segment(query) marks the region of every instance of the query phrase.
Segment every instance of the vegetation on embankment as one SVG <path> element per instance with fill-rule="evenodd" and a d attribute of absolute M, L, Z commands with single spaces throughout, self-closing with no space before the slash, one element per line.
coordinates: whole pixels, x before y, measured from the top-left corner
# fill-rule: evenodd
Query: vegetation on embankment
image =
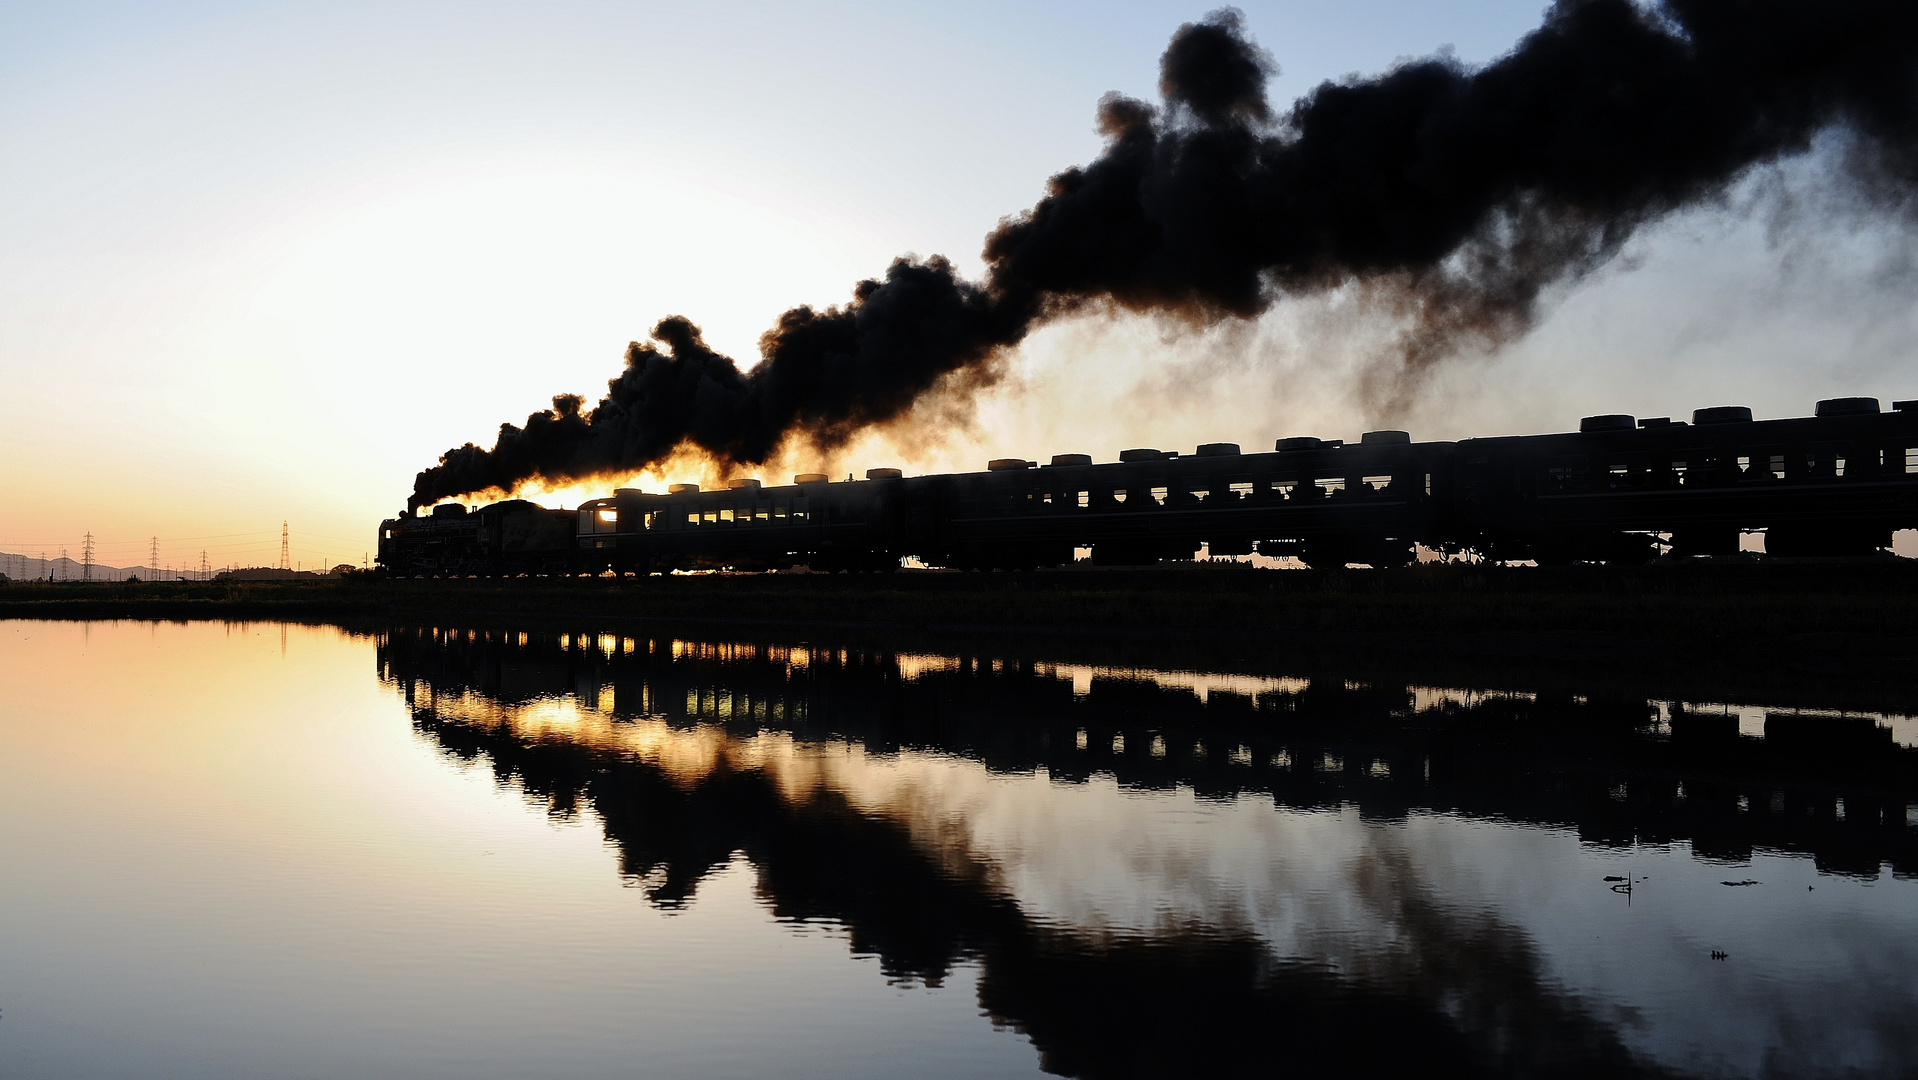
<path fill-rule="evenodd" d="M 427 619 L 522 616 L 569 619 L 594 616 L 749 623 L 1129 631 L 1475 634 L 1589 633 L 1702 645 L 1775 649 L 1783 639 L 1836 634 L 1886 641 L 1918 638 L 1918 559 L 1866 563 L 1659 565 L 1628 569 L 1425 565 L 1390 571 L 1260 571 L 1237 564 L 1177 564 L 1138 570 L 1078 570 L 975 574 L 960 573 L 699 575 L 659 577 L 420 580 L 355 577 L 317 581 L 178 583 L 13 583 L 0 588 L 0 618 Z"/>
<path fill-rule="evenodd" d="M 1635 689 L 1706 700 L 1736 697 L 1918 710 L 1918 561 L 1886 560 L 1867 563 L 1680 564 L 1627 569 L 1426 565 L 1391 571 L 1268 571 L 1230 564 L 1177 564 L 1138 570 L 1072 569 L 1021 574 L 711 575 L 642 578 L 397 580 L 363 577 L 314 581 L 121 584 L 10 584 L 0 588 L 0 618 L 197 620 L 324 622 L 373 633 L 393 625 L 617 631 L 650 627 L 674 634 L 811 640 L 893 651 L 1045 656 L 1050 661 L 1242 670 L 1320 670 L 1457 685 Z"/>

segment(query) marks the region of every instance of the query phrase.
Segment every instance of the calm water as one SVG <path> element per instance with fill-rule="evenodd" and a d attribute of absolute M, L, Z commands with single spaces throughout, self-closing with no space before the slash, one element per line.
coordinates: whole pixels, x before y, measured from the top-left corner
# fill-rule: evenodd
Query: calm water
<path fill-rule="evenodd" d="M 1199 672 L 741 639 L 424 629 L 365 635 L 311 627 L 0 622 L 0 1074 L 9 1077 L 589 1077 L 1154 1075 L 1912 1075 L 1918 1053 L 1918 728 L 1909 717 L 1774 706 L 1349 681 L 1320 674 Z"/>

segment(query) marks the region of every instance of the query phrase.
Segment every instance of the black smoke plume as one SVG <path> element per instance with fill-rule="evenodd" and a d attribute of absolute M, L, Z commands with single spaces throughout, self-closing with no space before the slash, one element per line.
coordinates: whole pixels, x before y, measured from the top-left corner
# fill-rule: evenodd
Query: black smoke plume
<path fill-rule="evenodd" d="M 930 390 L 991 383 L 1000 357 L 1042 321 L 1075 312 L 1119 309 L 1167 314 L 1196 323 L 1256 316 L 1279 298 L 1356 284 L 1382 295 L 1405 320 L 1398 369 L 1409 378 L 1471 339 L 1494 346 L 1531 326 L 1543 289 L 1602 265 L 1639 226 L 1675 210 L 1718 198 L 1753 167 L 1806 152 L 1822 131 L 1845 132 L 1844 179 L 1884 206 L 1905 211 L 1918 182 L 1918 5 L 1899 0 L 1560 0 L 1510 54 L 1476 69 L 1443 55 L 1403 64 L 1376 78 L 1322 84 L 1279 115 L 1264 95 L 1274 64 L 1229 9 L 1179 28 L 1161 60 L 1161 106 L 1108 94 L 1097 114 L 1108 147 L 1095 162 L 1053 176 L 1045 198 L 986 237 L 984 282 L 965 282 L 944 259 L 895 261 L 883 279 L 861 282 L 845 307 L 789 310 L 761 340 L 762 362 L 748 372 L 704 346 L 696 326 L 678 316 L 661 321 L 594 409 L 566 395 L 519 427 L 504 424 L 493 450 L 466 444 L 417 477 L 412 504 L 535 480 L 553 483 L 645 468 L 686 445 L 722 464 L 758 464 L 786 445 L 837 448 L 865 427 L 898 419 Z"/>

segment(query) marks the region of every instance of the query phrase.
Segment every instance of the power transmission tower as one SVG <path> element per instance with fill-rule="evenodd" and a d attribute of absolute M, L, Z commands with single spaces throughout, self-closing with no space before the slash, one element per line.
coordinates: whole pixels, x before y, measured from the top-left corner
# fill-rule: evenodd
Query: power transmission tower
<path fill-rule="evenodd" d="M 82 564 L 83 568 L 83 581 L 91 582 L 91 573 L 94 562 L 94 541 L 92 535 L 89 531 L 84 535 Z"/>
<path fill-rule="evenodd" d="M 203 581 L 210 579 L 211 574 L 208 559 L 207 551 L 203 549 L 200 562 L 200 579 Z"/>
<path fill-rule="evenodd" d="M 70 561 L 67 547 L 62 547 L 60 551 L 60 561 L 57 565 L 58 568 L 59 580 L 65 581 Z"/>
<path fill-rule="evenodd" d="M 284 570 L 291 570 L 289 552 L 289 540 L 287 522 L 283 520 L 279 569 Z"/>
<path fill-rule="evenodd" d="M 158 566 L 157 535 L 151 539 L 150 546 L 150 550 L 149 569 L 153 570 L 152 578 L 157 579 L 158 575 Z"/>

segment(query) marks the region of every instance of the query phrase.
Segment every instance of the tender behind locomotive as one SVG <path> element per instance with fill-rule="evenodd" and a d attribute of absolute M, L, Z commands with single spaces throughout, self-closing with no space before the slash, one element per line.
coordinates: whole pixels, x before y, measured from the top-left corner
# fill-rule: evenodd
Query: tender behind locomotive
<path fill-rule="evenodd" d="M 719 491 L 678 484 L 662 495 L 625 488 L 569 513 L 515 499 L 474 510 L 441 505 L 428 518 L 404 517 L 381 524 L 380 563 L 391 572 L 412 575 L 599 573 L 711 568 L 891 569 L 909 555 L 931 565 L 971 569 L 1027 569 L 1064 563 L 1087 547 L 1095 564 L 1121 565 L 1190 558 L 1204 545 L 1214 554 L 1296 555 L 1312 565 L 1399 566 L 1413 559 L 1415 543 L 1440 551 L 1474 550 L 1502 560 L 1643 562 L 1667 545 L 1675 556 L 1732 554 L 1743 532 L 1764 531 L 1772 555 L 1866 555 L 1888 547 L 1894 530 L 1918 527 L 1918 402 L 1902 401 L 1884 413 L 1873 398 L 1821 401 L 1814 417 L 1763 421 L 1736 407 L 1699 410 L 1689 423 L 1615 415 L 1587 417 L 1578 432 L 1414 444 L 1405 432 L 1377 430 L 1352 443 L 1311 438 L 1280 439 L 1272 452 L 1245 454 L 1234 444 L 1207 444 L 1191 455 L 1144 449 L 1124 451 L 1116 463 L 1095 464 L 1085 455 L 1057 455 L 1048 464 L 998 459 L 985 472 L 907 477 L 887 468 L 836 483 L 814 473 L 775 488 L 742 479 Z"/>

